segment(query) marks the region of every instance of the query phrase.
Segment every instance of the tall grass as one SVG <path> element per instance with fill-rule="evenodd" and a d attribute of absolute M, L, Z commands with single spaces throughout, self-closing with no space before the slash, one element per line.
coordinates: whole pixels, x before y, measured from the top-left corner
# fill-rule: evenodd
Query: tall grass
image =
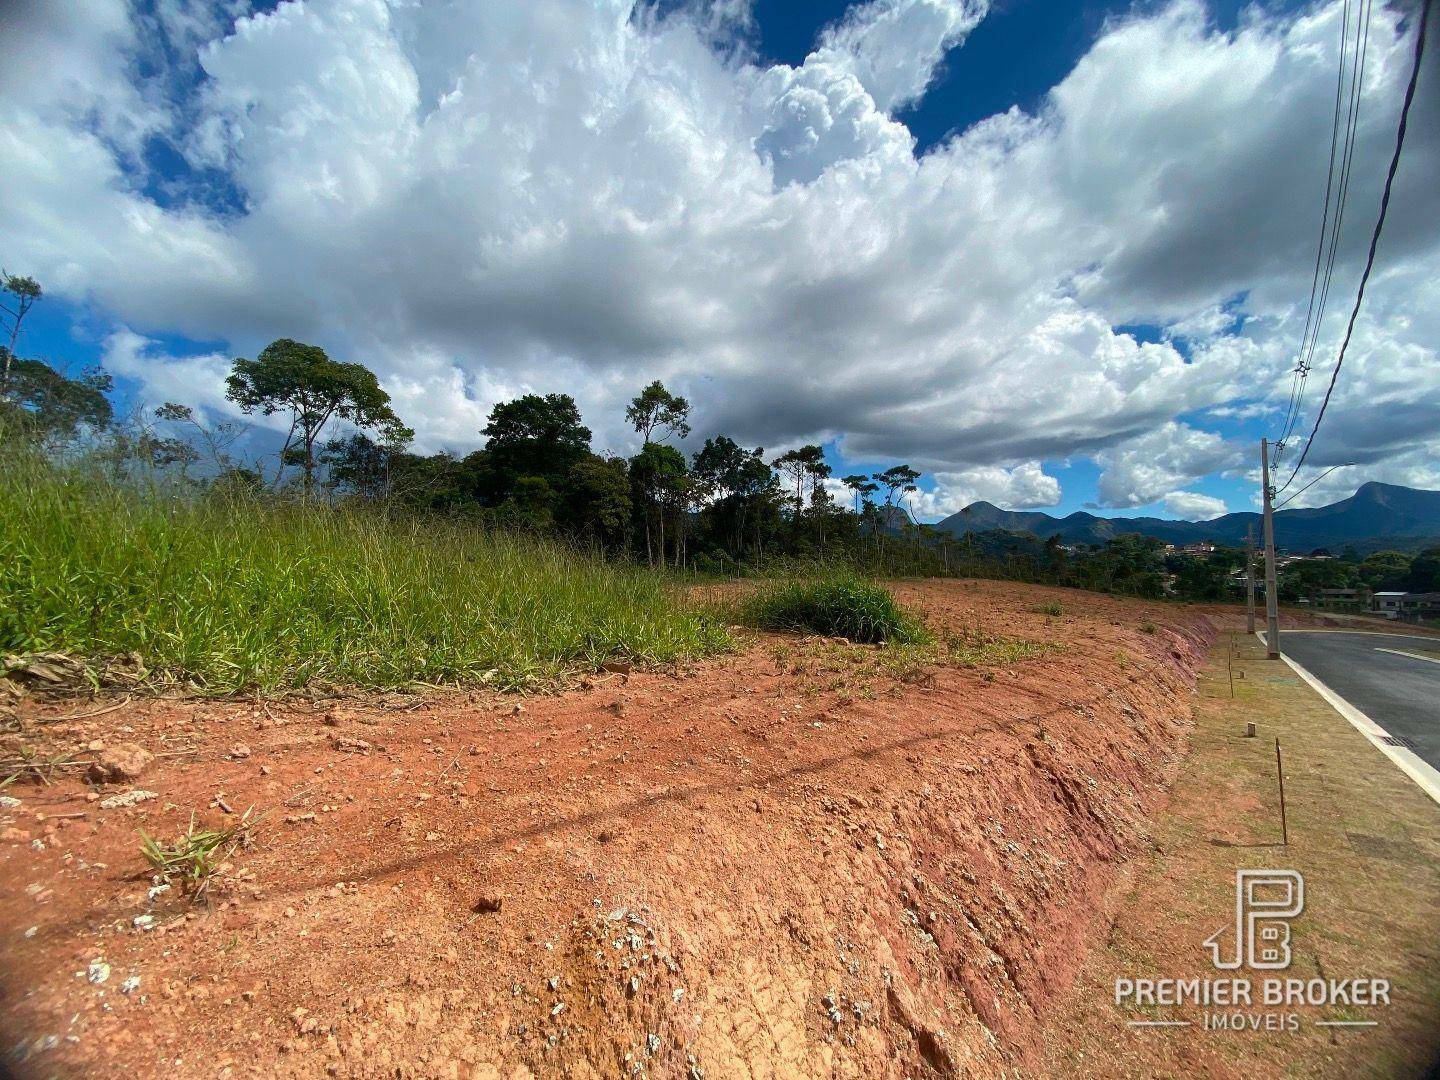
<path fill-rule="evenodd" d="M 712 652 L 728 644 L 723 627 L 649 572 L 588 557 L 551 540 L 489 531 L 470 523 L 390 519 L 376 512 L 262 499 L 174 495 L 150 485 L 107 481 L 80 465 L 61 466 L 15 451 L 0 454 L 0 652 L 57 650 L 90 657 L 136 653 L 161 678 L 188 680 L 204 691 L 281 690 L 319 681 L 352 687 L 487 683 L 503 689 L 534 687 L 613 658 L 667 663 Z"/>

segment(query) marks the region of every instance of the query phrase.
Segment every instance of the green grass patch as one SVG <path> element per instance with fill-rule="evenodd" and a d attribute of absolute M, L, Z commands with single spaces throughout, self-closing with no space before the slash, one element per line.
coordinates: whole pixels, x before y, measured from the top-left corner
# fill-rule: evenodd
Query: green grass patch
<path fill-rule="evenodd" d="M 652 572 L 600 560 L 543 538 L 484 529 L 475 523 L 389 518 L 381 513 L 267 499 L 201 497 L 101 479 L 97 468 L 59 467 L 13 452 L 0 463 L 0 652 L 58 651 L 92 659 L 138 653 L 157 681 L 189 681 L 199 692 L 280 691 L 319 683 L 353 688 L 485 684 L 502 689 L 540 688 L 614 658 L 656 665 L 698 657 L 730 645 L 722 624 Z"/>
<path fill-rule="evenodd" d="M 905 612 L 882 585 L 848 574 L 833 574 L 815 578 L 788 579 L 763 583 L 740 600 L 736 617 L 741 623 L 761 629 L 795 631 L 843 638 L 860 644 L 919 644 L 929 639 L 929 635 L 917 619 Z"/>
<path fill-rule="evenodd" d="M 1060 603 L 1052 601 L 1030 608 L 1033 613 L 1054 617 L 1058 617 L 1064 614 L 1063 608 Z"/>

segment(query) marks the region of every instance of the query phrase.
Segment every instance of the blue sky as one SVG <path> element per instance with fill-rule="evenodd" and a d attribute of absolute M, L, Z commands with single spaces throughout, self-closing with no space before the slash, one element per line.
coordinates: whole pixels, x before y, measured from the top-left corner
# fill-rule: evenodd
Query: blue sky
<path fill-rule="evenodd" d="M 705 4 L 671 5 L 661 21 L 606 22 L 586 0 L 539 0 L 531 6 L 458 5 L 444 14 L 336 0 L 246 14 L 192 1 L 159 9 L 99 0 L 77 11 L 27 7 L 0 29 L 2 135 L 31 152 L 0 199 L 11 235 L 0 253 L 8 270 L 36 274 L 49 292 L 28 323 L 23 350 L 75 369 L 107 361 L 118 377 L 120 412 L 174 397 L 223 417 L 223 364 L 277 336 L 297 336 L 374 367 L 427 448 L 471 449 L 493 400 L 528 390 L 575 392 L 600 447 L 624 451 L 623 400 L 655 376 L 697 400 L 697 437 L 723 430 L 754 446 L 822 442 L 838 475 L 909 461 L 925 469 L 919 515 L 932 520 L 975 498 L 1051 511 L 1188 516 L 1253 508 L 1255 441 L 1278 421 L 1319 223 L 1340 4 L 877 0 L 854 5 L 756 0 L 739 54 L 700 43 Z M 1386 425 L 1379 406 L 1433 357 L 1435 227 L 1422 180 L 1401 176 L 1392 262 L 1315 468 L 1353 457 L 1363 465 L 1318 484 L 1310 498 L 1327 502 L 1367 479 L 1440 484 L 1428 439 L 1440 425 L 1425 411 Z M 1386 9 L 1373 25 L 1351 212 L 1336 271 L 1336 296 L 1350 293 L 1392 126 L 1408 26 Z"/>

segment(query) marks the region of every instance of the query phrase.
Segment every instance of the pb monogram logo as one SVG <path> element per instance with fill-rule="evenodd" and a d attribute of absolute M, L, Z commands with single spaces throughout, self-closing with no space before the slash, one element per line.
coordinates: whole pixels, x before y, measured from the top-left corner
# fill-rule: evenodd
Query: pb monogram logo
<path fill-rule="evenodd" d="M 1220 928 L 1203 943 L 1210 950 L 1212 964 L 1216 969 L 1229 970 L 1245 967 L 1255 970 L 1283 970 L 1291 964 L 1290 921 L 1304 910 L 1304 882 L 1301 873 L 1289 870 L 1238 870 L 1236 875 L 1235 919 L 1233 925 Z M 1229 956 L 1224 953 L 1224 937 L 1233 930 L 1235 941 Z"/>

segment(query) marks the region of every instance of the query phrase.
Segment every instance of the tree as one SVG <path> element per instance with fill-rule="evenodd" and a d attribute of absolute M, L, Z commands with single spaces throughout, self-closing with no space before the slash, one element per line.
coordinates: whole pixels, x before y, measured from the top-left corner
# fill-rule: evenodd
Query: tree
<path fill-rule="evenodd" d="M 776 458 L 770 465 L 788 475 L 795 484 L 795 523 L 798 530 L 801 514 L 804 504 L 803 493 L 805 481 L 813 476 L 829 476 L 830 467 L 824 463 L 822 447 L 812 444 L 799 447 Z"/>
<path fill-rule="evenodd" d="M 692 477 L 714 500 L 709 509 L 711 517 L 722 525 L 721 532 L 729 537 L 728 552 L 737 559 L 744 553 L 746 528 L 750 528 L 757 553 L 763 547 L 764 515 L 779 495 L 775 476 L 763 458 L 764 449 L 745 450 L 727 436 L 720 435 L 708 440 L 694 456 Z"/>
<path fill-rule="evenodd" d="M 15 359 L 10 368 L 6 393 L 0 401 L 0 414 L 8 413 L 39 436 L 73 436 L 82 425 L 94 428 L 106 427 L 112 420 L 112 406 L 105 396 L 113 387 L 112 377 L 100 371 L 90 371 L 72 379 L 39 360 Z"/>
<path fill-rule="evenodd" d="M 1363 583 L 1373 590 L 1396 590 L 1402 588 L 1410 572 L 1412 557 L 1400 551 L 1389 550 L 1376 552 L 1366 557 L 1360 565 L 1359 574 Z"/>
<path fill-rule="evenodd" d="M 855 506 L 855 512 L 858 516 L 861 512 L 862 499 L 868 502 L 869 496 L 878 491 L 879 486 L 863 474 L 853 474 L 843 478 L 842 483 L 854 492 Z"/>
<path fill-rule="evenodd" d="M 43 292 L 38 282 L 27 276 L 12 275 L 0 268 L 0 289 L 12 299 L 5 303 L 0 303 L 0 310 L 10 317 L 10 330 L 8 344 L 5 350 L 3 373 L 0 377 L 0 393 L 8 393 L 11 381 L 13 365 L 16 360 L 15 351 L 24 318 L 36 302 L 43 298 Z"/>
<path fill-rule="evenodd" d="M 281 455 L 282 466 L 293 461 L 304 469 L 304 485 L 307 495 L 313 487 L 316 443 L 324 427 L 336 416 L 358 428 L 378 431 L 383 441 L 404 445 L 415 433 L 403 425 L 391 408 L 389 395 L 380 387 L 374 374 L 362 365 L 331 360 L 322 348 L 281 338 L 265 348 L 254 361 L 237 357 L 227 382 L 227 395 L 245 414 L 290 412 L 291 423 Z"/>
<path fill-rule="evenodd" d="M 656 443 L 648 443 L 630 461 L 629 469 L 632 486 L 644 505 L 644 526 L 648 559 L 653 564 L 664 565 L 666 552 L 665 523 L 667 514 L 672 515 L 683 503 L 689 471 L 684 456 L 676 449 Z M 653 539 L 658 530 L 658 547 Z M 652 521 L 658 528 L 652 531 Z"/>
<path fill-rule="evenodd" d="M 562 523 L 577 534 L 590 536 L 605 550 L 623 550 L 627 547 L 632 511 L 632 489 L 625 462 L 617 458 L 604 458 L 591 454 L 572 467 L 565 483 Z"/>
<path fill-rule="evenodd" d="M 907 465 L 901 464 L 879 473 L 875 473 L 872 477 L 886 493 L 885 502 L 886 507 L 893 506 L 897 493 L 910 493 L 917 490 L 916 482 L 921 474 Z"/>
<path fill-rule="evenodd" d="M 1410 564 L 1406 581 L 1407 586 L 1410 590 L 1420 592 L 1440 591 L 1440 547 L 1431 547 L 1421 551 Z"/>
<path fill-rule="evenodd" d="M 486 453 L 488 466 L 493 473 L 502 499 L 522 476 L 541 477 L 558 489 L 573 466 L 590 453 L 591 430 L 581 423 L 580 414 L 573 397 L 563 394 L 528 394 L 514 400 L 497 404 L 491 411 L 487 425 L 481 432 L 487 437 Z"/>
<path fill-rule="evenodd" d="M 664 429 L 664 434 L 654 440 L 662 442 L 674 435 L 682 439 L 689 435 L 691 430 L 688 420 L 690 406 L 686 399 L 669 393 L 660 381 L 656 380 L 635 397 L 626 410 L 626 418 L 642 436 L 643 442 L 649 444 L 656 429 Z"/>

